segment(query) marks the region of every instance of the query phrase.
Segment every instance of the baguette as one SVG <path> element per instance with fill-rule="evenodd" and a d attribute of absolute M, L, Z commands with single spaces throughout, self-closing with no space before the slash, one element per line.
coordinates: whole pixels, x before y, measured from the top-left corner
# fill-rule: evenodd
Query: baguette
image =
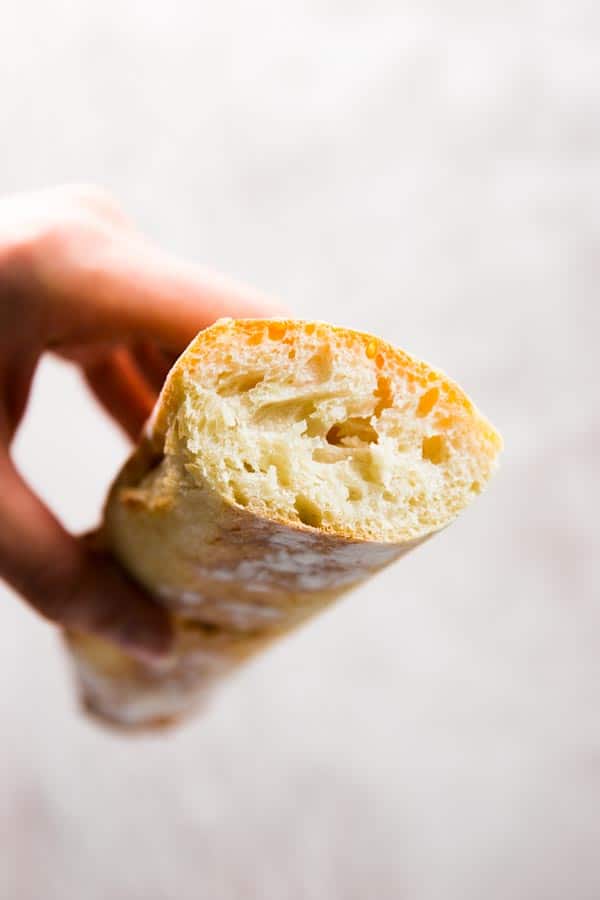
<path fill-rule="evenodd" d="M 174 722 L 196 709 L 214 683 L 273 640 L 290 631 L 339 596 L 449 524 L 485 486 L 495 467 L 502 440 L 458 386 L 438 371 L 373 336 L 319 322 L 224 319 L 199 334 L 172 368 L 138 447 L 117 478 L 106 501 L 102 539 L 133 577 L 171 611 L 176 636 L 174 651 L 162 665 L 151 666 L 132 659 L 116 647 L 90 634 L 72 633 L 68 639 L 85 708 L 102 720 L 129 729 L 152 728 Z"/>

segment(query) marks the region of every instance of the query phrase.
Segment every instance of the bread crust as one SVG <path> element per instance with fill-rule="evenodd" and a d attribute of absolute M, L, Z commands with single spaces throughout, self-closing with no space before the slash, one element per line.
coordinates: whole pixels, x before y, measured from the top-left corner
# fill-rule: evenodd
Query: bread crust
<path fill-rule="evenodd" d="M 410 540 L 375 540 L 363 529 L 324 524 L 317 527 L 234 503 L 198 475 L 174 424 L 184 401 L 186 379 L 197 377 L 204 360 L 224 337 L 234 345 L 270 338 L 301 341 L 308 330 L 333 346 L 338 342 L 360 346 L 367 359 L 387 371 L 397 371 L 423 389 L 432 382 L 432 372 L 467 439 L 492 461 L 501 445 L 499 437 L 489 423 L 479 415 L 463 392 L 441 374 L 376 337 L 320 323 L 307 323 L 294 320 L 222 320 L 196 337 L 170 372 L 141 442 L 111 487 L 104 512 L 103 539 L 125 568 L 171 611 L 177 639 L 172 657 L 158 668 L 135 662 L 113 646 L 87 634 L 70 635 L 70 643 L 85 707 L 105 721 L 130 729 L 155 727 L 174 722 L 197 707 L 212 684 L 275 639 L 287 633 L 357 584 L 423 542 L 435 529 Z"/>

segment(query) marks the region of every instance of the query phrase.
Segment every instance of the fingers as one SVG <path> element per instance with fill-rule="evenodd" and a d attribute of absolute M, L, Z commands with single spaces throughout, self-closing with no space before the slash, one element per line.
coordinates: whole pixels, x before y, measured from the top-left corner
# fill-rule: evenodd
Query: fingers
<path fill-rule="evenodd" d="M 11 442 L 25 410 L 33 377 L 38 359 L 38 352 L 32 350 L 4 360 L 0 364 L 2 371 L 0 379 L 0 400 L 4 411 L 0 418 L 0 438 L 7 446 Z"/>
<path fill-rule="evenodd" d="M 82 340 L 122 340 L 128 342 L 141 339 L 152 339 L 176 351 L 181 351 L 199 331 L 220 317 L 263 317 L 284 315 L 283 308 L 258 292 L 165 253 L 133 234 L 129 240 L 119 237 L 119 241 L 68 248 L 70 256 L 60 273 L 61 295 L 55 306 L 54 343 Z"/>
<path fill-rule="evenodd" d="M 65 627 L 93 633 L 119 644 L 126 652 L 145 661 L 158 657 L 168 651 L 172 638 L 170 622 L 167 613 L 126 577 L 106 555 L 91 548 L 87 542 L 77 540 L 67 533 L 41 502 L 29 491 L 6 453 L 0 453 L 0 575 L 20 593 L 41 614 L 52 621 Z"/>
<path fill-rule="evenodd" d="M 160 392 L 169 371 L 179 355 L 163 351 L 155 342 L 146 340 L 137 342 L 132 346 L 132 354 L 145 379 L 156 394 Z"/>
<path fill-rule="evenodd" d="M 132 656 L 147 662 L 165 655 L 170 649 L 172 641 L 172 630 L 168 613 L 157 603 L 152 601 L 142 589 L 134 583 L 108 554 L 94 551 L 82 547 L 76 581 L 67 595 L 59 622 L 66 627 L 95 634 L 119 645 Z"/>
<path fill-rule="evenodd" d="M 255 290 L 162 251 L 136 230 L 116 202 L 107 192 L 89 185 L 70 185 L 40 193 L 4 200 L 0 212 L 0 237 L 4 226 L 8 236 L 20 235 L 18 259 L 18 290 L 31 305 L 36 301 L 41 337 L 47 347 L 55 348 L 101 340 L 130 343 L 135 340 L 150 338 L 180 353 L 198 331 L 220 317 L 264 317 L 285 315 L 282 306 Z"/>
<path fill-rule="evenodd" d="M 128 351 L 121 347 L 82 365 L 86 380 L 98 399 L 110 414 L 134 441 L 138 438 L 141 430 L 153 407 L 156 397 Z"/>

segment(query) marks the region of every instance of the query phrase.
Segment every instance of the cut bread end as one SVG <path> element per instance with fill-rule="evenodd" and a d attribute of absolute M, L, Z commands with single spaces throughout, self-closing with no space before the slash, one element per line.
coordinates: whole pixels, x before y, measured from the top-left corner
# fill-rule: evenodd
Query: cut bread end
<path fill-rule="evenodd" d="M 186 467 L 202 486 L 212 489 L 226 502 L 256 515 L 300 528 L 313 528 L 342 537 L 395 543 L 420 538 L 447 525 L 483 488 L 493 472 L 502 443 L 496 430 L 480 415 L 463 391 L 442 373 L 373 336 L 319 322 L 291 320 L 224 320 L 201 332 L 172 371 L 163 390 L 157 419 L 150 425 L 156 439 L 185 453 Z"/>

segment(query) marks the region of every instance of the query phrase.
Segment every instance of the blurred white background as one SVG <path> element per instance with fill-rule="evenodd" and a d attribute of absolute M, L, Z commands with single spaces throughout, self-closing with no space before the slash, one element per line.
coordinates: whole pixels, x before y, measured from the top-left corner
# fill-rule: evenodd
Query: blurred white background
<path fill-rule="evenodd" d="M 107 185 L 146 230 L 169 247 L 282 297 L 303 317 L 315 316 L 374 331 L 444 368 L 463 384 L 506 437 L 503 468 L 490 489 L 456 525 L 249 667 L 222 689 L 207 715 L 168 737 L 128 740 L 100 731 L 78 714 L 57 635 L 0 586 L 0 899 L 5 900 L 394 900 L 596 900 L 600 894 L 600 607 L 595 553 L 600 425 L 597 373 L 600 267 L 600 13 L 596 2 L 435 0 L 273 0 L 202 2 L 23 0 L 5 5 L 0 32 L 0 191 L 4 193 L 74 180 Z M 101 417 L 70 367 L 48 360 L 38 372 L 31 412 L 14 449 L 22 470 L 68 526 L 80 530 L 95 523 L 108 482 L 128 450 L 122 437 Z"/>

